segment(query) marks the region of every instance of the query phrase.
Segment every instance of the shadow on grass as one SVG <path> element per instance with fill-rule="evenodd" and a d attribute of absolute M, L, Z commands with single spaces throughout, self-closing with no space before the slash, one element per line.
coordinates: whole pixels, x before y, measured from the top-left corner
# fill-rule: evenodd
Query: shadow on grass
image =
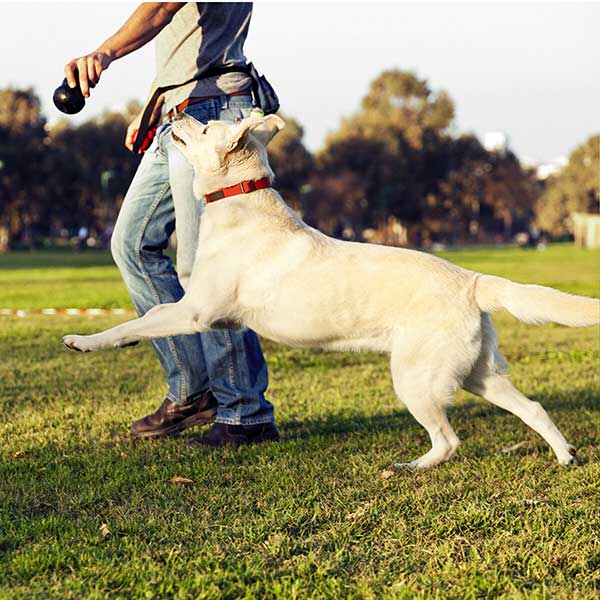
<path fill-rule="evenodd" d="M 287 439 L 307 438 L 312 435 L 335 434 L 342 434 L 360 431 L 386 432 L 404 428 L 421 427 L 406 409 L 400 408 L 389 413 L 371 416 L 356 413 L 350 416 L 337 414 L 327 415 L 320 419 L 286 421 L 283 426 Z M 546 410 L 563 412 L 577 409 L 600 410 L 600 389 L 592 387 L 563 392 L 557 393 L 540 393 L 530 398 L 535 401 L 540 402 Z M 486 400 L 472 396 L 469 398 L 449 407 L 449 419 L 458 423 L 467 420 L 475 420 L 509 415 L 513 418 L 518 418 Z"/>
<path fill-rule="evenodd" d="M 406 408 L 400 407 L 389 412 L 373 415 L 366 415 L 360 412 L 344 413 L 331 413 L 319 418 L 299 419 L 280 421 L 279 425 L 285 440 L 307 440 L 314 436 L 330 436 L 335 437 L 358 432 L 367 433 L 385 433 L 402 430 L 413 429 L 424 431 L 422 427 L 412 416 Z M 596 388 L 588 387 L 569 392 L 535 394 L 531 399 L 540 402 L 547 411 L 556 413 L 582 409 L 596 411 L 600 410 L 600 391 Z M 449 420 L 458 426 L 462 423 L 509 416 L 520 421 L 517 417 L 487 401 L 476 397 L 471 396 L 448 408 Z M 127 443 L 144 444 L 140 442 L 132 442 L 125 427 L 122 433 L 113 430 L 114 439 L 108 445 Z M 199 430 L 190 430 L 173 439 L 187 439 L 197 434 Z M 160 444 L 160 440 L 152 443 Z M 95 445 L 93 439 L 90 444 Z"/>
<path fill-rule="evenodd" d="M 286 473 L 299 477 L 315 472 L 328 476 L 358 453 L 369 454 L 374 462 L 390 460 L 390 454 L 412 455 L 414 450 L 428 445 L 428 435 L 406 410 L 400 408 L 385 414 L 332 414 L 306 420 L 295 419 L 281 423 L 282 443 L 239 449 L 201 450 L 184 447 L 184 442 L 201 431 L 193 430 L 177 438 L 149 441 L 132 441 L 125 432 L 116 431 L 112 439 L 90 439 L 59 443 L 47 443 L 29 448 L 21 457 L 0 462 L 0 477 L 7 483 L 1 493 L 4 517 L 40 521 L 51 519 L 96 519 L 115 505 L 127 507 L 131 501 L 142 510 L 166 510 L 172 501 L 180 507 L 196 493 L 195 502 L 202 503 L 202 498 L 211 499 L 212 495 L 233 497 L 279 486 L 278 477 L 287 482 Z M 542 457 L 550 452 L 544 441 L 522 424 L 515 428 L 518 418 L 494 406 L 476 399 L 466 399 L 450 409 L 450 420 L 470 445 L 467 455 L 478 461 L 498 453 L 511 437 L 517 442 L 527 442 L 514 453 Z M 541 394 L 538 398 L 549 411 L 573 412 L 577 409 L 598 409 L 598 397 L 594 389 L 589 388 L 570 394 Z M 582 413 L 578 412 L 575 430 L 582 430 L 576 445 L 593 445 L 597 443 L 597 431 L 582 421 Z M 15 551 L 20 543 L 11 536 L 0 536 L 0 551 Z M 191 487 L 177 486 L 169 481 L 175 475 L 189 476 L 195 481 Z M 391 441 L 398 434 L 398 448 Z M 498 431 L 498 438 L 492 437 L 492 431 Z"/>
<path fill-rule="evenodd" d="M 369 432 L 378 433 L 394 431 L 405 428 L 411 428 L 418 425 L 414 419 L 407 410 L 399 409 L 390 413 L 371 416 L 366 416 L 359 413 L 348 416 L 342 416 L 338 414 L 328 415 L 320 419 L 298 420 L 287 421 L 281 426 L 286 440 L 305 439 L 315 436 L 324 436 L 328 435 L 337 436 L 358 432 Z"/>
<path fill-rule="evenodd" d="M 21 471 L 52 474 L 61 467 L 80 475 L 96 464 L 102 464 L 105 475 L 110 476 L 112 466 L 122 468 L 122 462 L 131 462 L 131 467 L 159 469 L 191 459 L 195 461 L 207 457 L 223 466 L 234 464 L 250 464 L 262 454 L 270 458 L 291 453 L 299 460 L 315 454 L 315 450 L 349 452 L 364 448 L 389 447 L 389 434 L 405 434 L 403 442 L 409 439 L 417 445 L 428 444 L 428 434 L 406 409 L 400 408 L 382 414 L 368 415 L 359 412 L 327 414 L 321 418 L 295 419 L 280 422 L 282 442 L 275 450 L 270 445 L 239 449 L 201 450 L 184 447 L 185 441 L 203 433 L 198 429 L 190 430 L 175 438 L 146 441 L 135 441 L 130 438 L 126 427 L 113 424 L 109 427 L 110 439 L 89 438 L 85 440 L 75 438 L 61 443 L 43 443 L 25 449 L 24 458 L 3 460 L 4 475 L 10 477 Z M 513 415 L 487 402 L 474 398 L 464 400 L 449 409 L 449 420 L 465 440 L 477 441 L 477 435 L 487 438 L 491 430 L 505 430 L 500 437 L 515 435 L 520 438 L 527 434 L 537 447 L 547 447 L 544 441 Z M 592 423 L 585 418 L 585 412 L 599 410 L 600 400 L 596 389 L 590 388 L 578 389 L 575 393 L 541 394 L 536 397 L 548 411 L 552 418 L 569 419 L 569 414 L 577 412 L 576 419 L 570 421 L 573 431 L 581 431 L 580 444 L 595 444 L 597 434 Z M 286 448 L 287 441 L 293 444 Z"/>
<path fill-rule="evenodd" d="M 587 387 L 569 391 L 562 391 L 559 393 L 539 393 L 528 396 L 531 400 L 539 402 L 548 411 L 569 411 L 575 409 L 600 410 L 600 389 L 592 387 Z M 509 414 L 509 413 L 484 399 L 474 398 L 462 402 L 452 410 L 457 411 L 462 408 L 466 408 L 472 418 L 480 418 L 491 415 Z"/>

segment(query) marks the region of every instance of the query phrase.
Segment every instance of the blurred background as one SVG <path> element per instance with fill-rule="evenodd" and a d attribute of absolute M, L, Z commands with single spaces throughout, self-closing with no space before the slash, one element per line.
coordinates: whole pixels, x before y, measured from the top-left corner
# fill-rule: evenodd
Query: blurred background
<path fill-rule="evenodd" d="M 553 3 L 279 3 L 257 2 L 245 52 L 277 89 L 288 126 L 268 148 L 280 191 L 288 203 L 309 223 L 338 238 L 437 249 L 449 246 L 516 243 L 539 248 L 553 240 L 575 240 L 579 245 L 600 247 L 600 77 L 599 4 Z M 94 49 L 124 22 L 136 3 L 0 3 L 0 53 L 4 57 L 0 80 L 0 250 L 72 248 L 82 251 L 107 248 L 119 208 L 140 159 L 124 148 L 125 128 L 141 107 L 153 77 L 153 44 L 111 65 L 81 113 L 71 118 L 60 114 L 51 103 L 52 92 L 61 82 L 66 61 Z"/>

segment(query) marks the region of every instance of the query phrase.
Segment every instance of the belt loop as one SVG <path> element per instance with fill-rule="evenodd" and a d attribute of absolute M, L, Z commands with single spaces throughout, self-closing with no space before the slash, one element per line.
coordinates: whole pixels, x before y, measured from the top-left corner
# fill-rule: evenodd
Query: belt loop
<path fill-rule="evenodd" d="M 219 99 L 220 100 L 221 108 L 222 110 L 230 108 L 229 107 L 229 97 L 226 95 L 221 95 Z"/>

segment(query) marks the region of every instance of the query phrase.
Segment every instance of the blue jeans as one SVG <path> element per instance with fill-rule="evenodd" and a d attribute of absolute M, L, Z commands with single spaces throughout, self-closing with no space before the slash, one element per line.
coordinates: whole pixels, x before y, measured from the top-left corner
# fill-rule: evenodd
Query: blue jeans
<path fill-rule="evenodd" d="M 191 164 L 174 146 L 169 134 L 171 123 L 164 123 L 157 131 L 154 141 L 143 157 L 125 198 L 116 223 L 111 243 L 113 258 L 119 268 L 136 310 L 140 316 L 156 305 L 180 300 L 189 281 L 197 248 L 199 225 L 205 204 L 193 196 L 192 185 L 194 174 Z M 232 424 L 255 424 L 273 421 L 273 406 L 263 397 L 268 381 L 267 368 L 257 335 L 247 328 L 238 331 L 220 330 L 186 336 L 175 336 L 154 340 L 152 344 L 167 375 L 169 399 L 182 405 L 210 388 L 218 401 L 217 422 Z M 248 115 L 252 107 L 250 96 L 222 96 L 191 105 L 184 111 L 200 121 L 219 120 L 233 121 Z M 177 236 L 177 271 L 164 251 L 174 230 Z"/>

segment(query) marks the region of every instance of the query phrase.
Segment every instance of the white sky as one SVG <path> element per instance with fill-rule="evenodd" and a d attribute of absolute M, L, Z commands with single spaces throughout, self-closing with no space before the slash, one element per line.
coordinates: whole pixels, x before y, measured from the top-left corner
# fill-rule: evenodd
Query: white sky
<path fill-rule="evenodd" d="M 517 155 L 545 162 L 566 154 L 593 133 L 600 132 L 600 3 L 501 3 L 399 3 L 355 2 L 291 3 L 257 2 L 245 53 L 275 85 L 285 112 L 297 118 L 305 127 L 307 145 L 312 151 L 320 148 L 328 131 L 336 129 L 342 117 L 355 112 L 371 81 L 385 68 L 413 69 L 435 89 L 445 88 L 456 103 L 458 131 L 473 131 L 482 138 L 486 131 L 505 130 Z M 66 3 L 0 2 L 0 85 L 33 86 L 42 98 L 45 113 L 51 120 L 60 116 L 50 101 L 53 90 L 62 81 L 62 67 L 68 59 L 94 49 L 126 20 L 136 3 Z M 144 98 L 153 76 L 153 49 L 152 44 L 112 64 L 84 110 L 75 118 L 84 119 L 110 107 L 123 106 L 127 99 Z"/>

